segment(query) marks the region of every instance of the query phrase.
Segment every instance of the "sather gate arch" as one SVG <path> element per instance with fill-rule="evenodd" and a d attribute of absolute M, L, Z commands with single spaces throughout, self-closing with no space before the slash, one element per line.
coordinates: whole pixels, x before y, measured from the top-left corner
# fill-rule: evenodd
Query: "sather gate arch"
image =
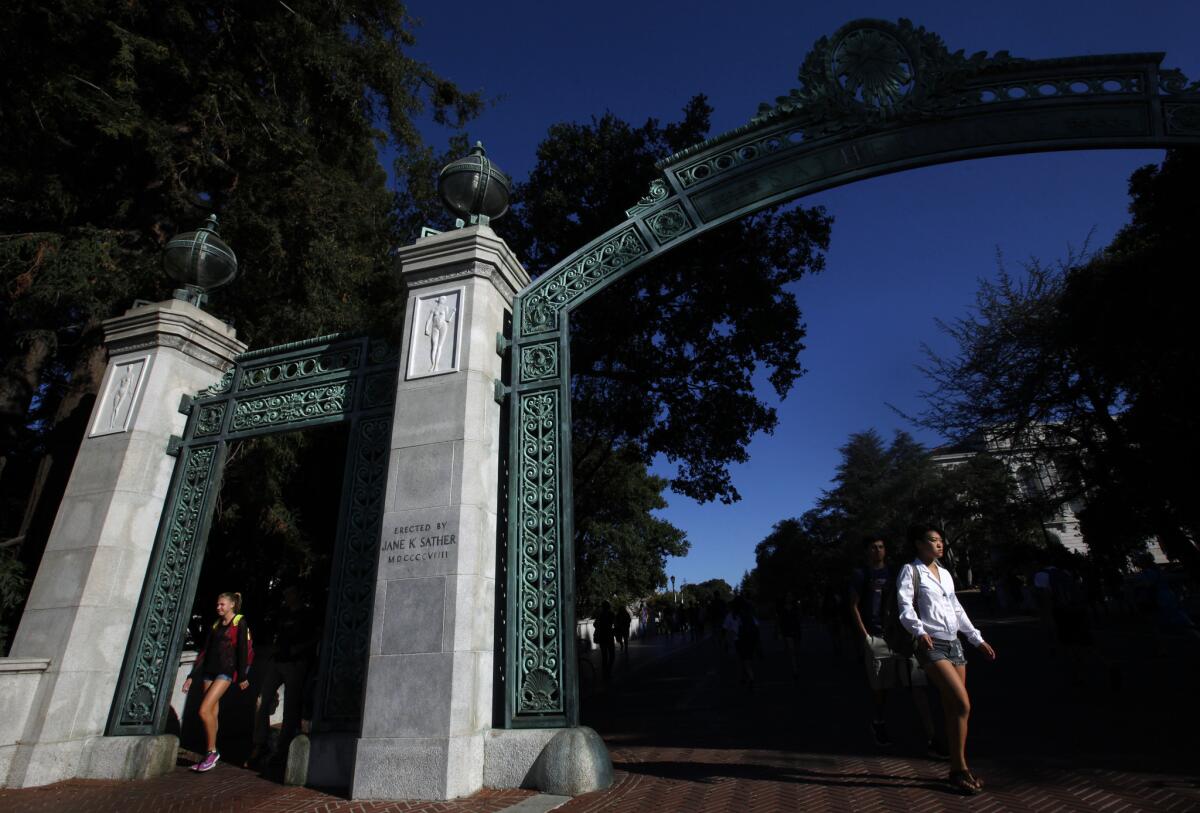
<path fill-rule="evenodd" d="M 614 282 L 663 253 L 712 228 L 770 206 L 859 180 L 940 163 L 1019 153 L 1106 148 L 1161 148 L 1200 145 L 1200 82 L 1189 83 L 1180 71 L 1161 68 L 1163 53 L 1150 53 L 1025 60 L 1004 53 L 967 55 L 949 50 L 939 36 L 907 21 L 858 20 L 819 40 L 800 67 L 800 87 L 761 109 L 750 123 L 676 154 L 660 164 L 662 174 L 620 224 L 568 256 L 520 292 L 514 303 L 508 407 L 509 425 L 504 710 L 505 727 L 552 727 L 578 724 L 578 699 L 575 688 L 569 324 L 571 312 Z"/>

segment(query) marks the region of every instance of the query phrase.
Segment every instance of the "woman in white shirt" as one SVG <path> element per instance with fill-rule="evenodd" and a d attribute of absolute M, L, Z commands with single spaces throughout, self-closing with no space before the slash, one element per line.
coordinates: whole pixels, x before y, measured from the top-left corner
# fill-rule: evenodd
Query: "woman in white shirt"
<path fill-rule="evenodd" d="M 896 586 L 901 625 L 914 636 L 916 656 L 930 681 L 938 688 L 942 701 L 947 731 L 947 745 L 951 761 L 950 783 L 960 790 L 972 794 L 982 791 L 982 782 L 966 767 L 965 750 L 970 703 L 966 687 L 966 661 L 958 636 L 960 632 L 990 660 L 995 660 L 996 653 L 973 625 L 957 599 L 951 574 L 936 563 L 943 553 L 944 544 L 941 532 L 932 526 L 923 525 L 910 528 L 909 538 L 916 550 L 917 558 L 901 569 Z"/>

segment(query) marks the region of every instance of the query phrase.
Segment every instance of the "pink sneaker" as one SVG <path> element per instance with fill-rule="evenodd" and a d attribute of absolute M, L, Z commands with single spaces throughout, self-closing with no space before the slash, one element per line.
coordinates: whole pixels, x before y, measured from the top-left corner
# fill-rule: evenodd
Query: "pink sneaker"
<path fill-rule="evenodd" d="M 198 772 L 206 772 L 214 768 L 220 758 L 219 752 L 210 750 L 200 762 L 192 766 L 192 770 Z"/>

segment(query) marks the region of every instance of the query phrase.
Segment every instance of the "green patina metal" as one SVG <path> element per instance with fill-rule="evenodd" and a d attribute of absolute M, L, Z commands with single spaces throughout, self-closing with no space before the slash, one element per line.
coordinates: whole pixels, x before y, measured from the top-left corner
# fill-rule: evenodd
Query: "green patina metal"
<path fill-rule="evenodd" d="M 170 451 L 178 456 L 108 724 L 109 735 L 153 734 L 165 731 L 172 687 L 229 443 L 235 440 L 335 423 L 349 423 L 350 435 L 326 620 L 314 724 L 317 731 L 358 731 L 360 724 L 394 403 L 399 362 L 398 346 L 363 336 L 333 335 L 243 354 L 219 381 L 182 405 L 189 416 L 183 437 L 173 439 Z"/>
<path fill-rule="evenodd" d="M 514 304 L 512 389 L 509 398 L 509 491 L 508 498 L 504 724 L 509 727 L 576 725 L 571 496 L 569 313 L 592 296 L 653 258 L 712 228 L 770 206 L 866 178 L 934 164 L 989 156 L 1068 149 L 1172 147 L 1200 145 L 1200 83 L 1190 83 L 1179 71 L 1163 69 L 1159 53 L 1030 60 L 999 54 L 951 52 L 938 36 L 908 22 L 859 20 L 818 41 L 800 68 L 800 86 L 761 109 L 751 123 L 667 158 L 645 197 L 627 211 L 627 220 L 573 253 L 521 291 Z"/>

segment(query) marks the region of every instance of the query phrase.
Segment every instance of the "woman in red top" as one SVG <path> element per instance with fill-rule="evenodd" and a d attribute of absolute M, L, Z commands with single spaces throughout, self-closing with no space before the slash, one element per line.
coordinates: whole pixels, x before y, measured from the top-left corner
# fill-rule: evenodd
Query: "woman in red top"
<path fill-rule="evenodd" d="M 199 712 L 207 737 L 207 750 L 205 758 L 191 768 L 195 771 L 204 772 L 212 769 L 221 757 L 216 748 L 219 702 L 233 682 L 237 681 L 241 690 L 249 688 L 248 667 L 250 633 L 244 619 L 238 614 L 241 607 L 241 593 L 221 593 L 218 598 L 216 608 L 219 617 L 210 630 L 206 644 L 199 654 L 191 674 L 182 686 L 185 694 L 190 690 L 193 679 L 198 673 L 202 673 L 204 693 Z"/>

